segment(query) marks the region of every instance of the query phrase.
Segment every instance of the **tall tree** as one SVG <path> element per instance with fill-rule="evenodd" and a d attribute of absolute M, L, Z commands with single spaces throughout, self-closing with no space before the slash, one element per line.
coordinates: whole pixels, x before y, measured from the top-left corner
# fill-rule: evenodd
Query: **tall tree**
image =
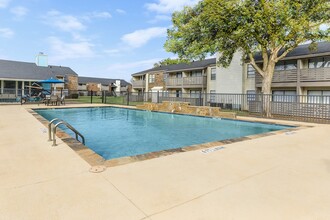
<path fill-rule="evenodd" d="M 165 59 L 164 59 L 154 64 L 154 67 L 166 66 L 167 65 L 178 64 L 188 62 L 190 61 L 186 59 L 175 59 L 167 58 Z"/>
<path fill-rule="evenodd" d="M 219 52 L 218 65 L 225 67 L 229 66 L 236 51 L 241 51 L 249 58 L 249 62 L 262 77 L 262 90 L 263 94 L 271 94 L 271 83 L 274 72 L 275 64 L 300 44 L 309 41 L 313 47 L 317 41 L 329 39 L 330 28 L 324 24 L 329 24 L 330 20 L 330 0 L 203 0 L 193 7 L 185 7 L 182 11 L 176 12 L 172 15 L 173 27 L 168 30 L 168 38 L 165 44 L 165 50 L 178 54 L 179 58 L 201 59 L 210 54 L 212 55 Z M 253 56 L 257 53 L 261 53 L 263 62 L 262 66 L 258 66 Z M 265 104 L 264 109 L 264 113 L 270 117 L 270 99 Z"/>

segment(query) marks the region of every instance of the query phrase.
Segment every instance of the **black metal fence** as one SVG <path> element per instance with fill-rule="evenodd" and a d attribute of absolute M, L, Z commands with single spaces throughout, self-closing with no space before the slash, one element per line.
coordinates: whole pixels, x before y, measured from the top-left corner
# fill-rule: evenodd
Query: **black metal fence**
<path fill-rule="evenodd" d="M 67 103 L 99 103 L 121 105 L 141 105 L 149 102 L 156 103 L 160 103 L 164 101 L 177 102 L 186 102 L 193 106 L 208 106 L 221 108 L 224 111 L 231 111 L 236 112 L 240 115 L 251 115 L 259 117 L 266 117 L 267 110 L 270 114 L 268 116 L 274 118 L 323 123 L 330 123 L 330 96 L 293 95 L 274 95 L 252 94 L 229 94 L 207 93 L 180 93 L 158 92 L 136 93 L 129 92 L 118 94 L 106 91 L 101 92 L 85 91 L 76 91 L 60 90 L 51 92 L 61 97 L 64 95 Z M 0 103 L 16 103 L 20 104 L 27 103 L 40 103 L 45 95 L 39 91 L 24 90 L 2 89 L 0 93 Z"/>
<path fill-rule="evenodd" d="M 303 121 L 322 123 L 330 123 L 330 96 L 290 95 L 275 95 L 253 94 L 232 94 L 204 93 L 194 94 L 159 92 L 151 92 L 147 93 L 127 93 L 120 97 L 110 97 L 105 94 L 105 103 L 110 104 L 133 105 L 138 105 L 149 102 L 160 103 L 164 101 L 177 102 L 186 102 L 193 106 L 205 106 L 218 107 L 225 111 L 231 111 L 236 112 L 240 115 L 251 115 L 259 117 L 266 117 L 268 110 L 269 117 L 281 119 Z"/>

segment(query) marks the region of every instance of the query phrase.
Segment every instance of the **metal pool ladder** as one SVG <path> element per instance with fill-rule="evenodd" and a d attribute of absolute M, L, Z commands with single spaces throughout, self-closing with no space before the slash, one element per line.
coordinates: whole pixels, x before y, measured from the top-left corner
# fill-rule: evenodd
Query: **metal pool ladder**
<path fill-rule="evenodd" d="M 79 141 L 78 137 L 80 136 L 82 140 L 82 143 L 85 144 L 85 139 L 83 135 L 75 129 L 75 128 L 65 121 L 57 118 L 55 118 L 49 122 L 48 125 L 48 131 L 49 141 L 53 141 L 53 145 L 51 146 L 56 146 L 56 130 L 58 126 L 63 124 L 64 125 L 68 128 L 75 133 L 76 140 Z M 53 138 L 51 137 L 52 135 L 52 130 L 53 132 Z M 53 128 L 52 129 L 52 124 L 54 124 Z M 56 124 L 54 123 L 57 122 Z"/>

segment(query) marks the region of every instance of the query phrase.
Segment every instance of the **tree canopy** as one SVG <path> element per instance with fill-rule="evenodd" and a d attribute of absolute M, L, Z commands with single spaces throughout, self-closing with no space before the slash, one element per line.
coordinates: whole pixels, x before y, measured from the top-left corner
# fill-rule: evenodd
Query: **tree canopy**
<path fill-rule="evenodd" d="M 218 63 L 225 67 L 229 65 L 235 52 L 240 50 L 250 57 L 251 63 L 263 77 L 269 60 L 277 61 L 284 57 L 289 52 L 300 44 L 307 41 L 315 42 L 329 38 L 329 27 L 322 29 L 319 27 L 323 24 L 329 24 L 330 18 L 330 5 L 329 0 L 203 0 L 193 7 L 185 7 L 182 11 L 176 12 L 172 15 L 173 27 L 168 30 L 168 38 L 165 44 L 166 50 L 178 54 L 179 58 L 198 59 L 203 59 L 209 54 L 214 54 L 220 52 Z M 260 68 L 254 63 L 253 54 L 256 52 L 263 52 L 264 68 Z"/>

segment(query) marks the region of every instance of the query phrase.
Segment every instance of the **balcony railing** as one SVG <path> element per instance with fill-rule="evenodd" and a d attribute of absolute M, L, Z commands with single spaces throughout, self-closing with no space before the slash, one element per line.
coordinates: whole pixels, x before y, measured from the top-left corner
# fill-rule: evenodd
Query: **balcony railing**
<path fill-rule="evenodd" d="M 328 67 L 329 68 L 324 68 L 306 69 L 301 69 L 301 72 L 300 81 L 304 82 L 309 81 L 315 82 L 316 81 L 330 81 L 330 68 Z"/>
<path fill-rule="evenodd" d="M 132 84 L 132 86 L 136 88 L 137 87 L 142 87 L 140 88 L 145 87 L 145 80 L 136 80 L 138 81 L 133 81 Z"/>
<path fill-rule="evenodd" d="M 206 76 L 199 76 L 197 77 L 190 77 L 176 78 L 172 78 L 170 77 L 166 79 L 166 87 L 206 87 Z"/>
<path fill-rule="evenodd" d="M 300 72 L 300 82 L 313 82 L 326 81 L 330 81 L 330 68 L 328 67 L 326 68 L 321 68 L 305 69 L 301 69 Z M 274 74 L 272 81 L 274 83 L 282 83 L 297 82 L 298 78 L 297 76 L 299 71 L 295 70 L 287 70 L 285 71 L 275 71 Z M 261 84 L 262 80 L 261 76 L 258 74 L 256 74 L 256 84 Z"/>
<path fill-rule="evenodd" d="M 275 71 L 273 77 L 272 81 L 273 83 L 288 82 L 296 82 L 297 80 L 297 70 L 295 69 L 291 70 L 279 71 Z M 258 84 L 262 82 L 262 77 L 258 74 L 256 74 L 256 83 Z"/>

